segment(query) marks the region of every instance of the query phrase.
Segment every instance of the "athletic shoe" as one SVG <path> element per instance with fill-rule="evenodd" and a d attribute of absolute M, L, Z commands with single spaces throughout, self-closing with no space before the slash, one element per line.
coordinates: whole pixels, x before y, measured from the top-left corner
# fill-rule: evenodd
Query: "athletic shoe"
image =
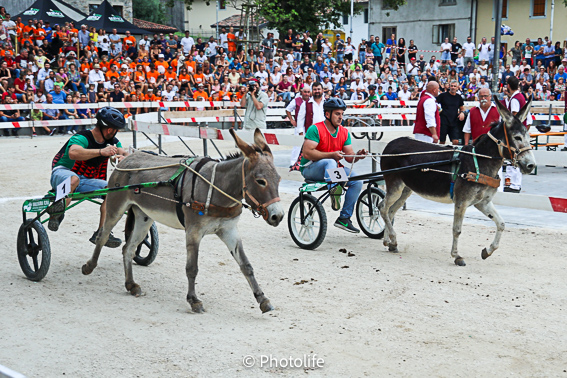
<path fill-rule="evenodd" d="M 331 205 L 333 210 L 337 211 L 340 210 L 341 206 L 341 197 L 343 193 L 343 188 L 339 183 L 332 188 L 330 190 Z"/>
<path fill-rule="evenodd" d="M 74 134 L 70 131 L 67 131 L 68 136 L 69 135 L 73 135 Z"/>
<path fill-rule="evenodd" d="M 354 226 L 351 221 L 350 218 L 342 218 L 340 217 L 335 221 L 334 226 L 349 232 L 354 233 L 358 233 L 361 231 L 355 227 Z"/>
<path fill-rule="evenodd" d="M 48 225 L 48 229 L 54 232 L 58 231 L 58 229 L 64 217 L 65 206 L 64 199 L 58 201 L 53 204 L 47 209 L 47 213 L 50 214 Z"/>
<path fill-rule="evenodd" d="M 567 147 L 565 147 L 560 150 L 562 151 L 567 151 Z"/>
<path fill-rule="evenodd" d="M 56 128 L 53 128 L 49 134 L 49 136 L 53 136 L 56 132 L 57 131 Z"/>
<path fill-rule="evenodd" d="M 106 247 L 111 248 L 117 248 L 121 245 L 122 241 L 122 240 L 114 236 L 112 232 L 111 232 L 107 241 L 105 244 Z M 94 232 L 92 236 L 89 240 L 91 243 L 96 244 L 96 239 L 100 230 L 98 230 Z"/>
<path fill-rule="evenodd" d="M 74 130 L 71 130 L 71 131 L 73 134 L 74 135 L 78 133 Z"/>
<path fill-rule="evenodd" d="M 32 137 L 37 137 L 37 135 L 38 134 L 34 133 L 33 132 Z"/>
<path fill-rule="evenodd" d="M 521 189 L 514 189 L 508 186 L 504 187 L 503 191 L 505 192 L 516 193 L 520 193 L 521 191 Z"/>

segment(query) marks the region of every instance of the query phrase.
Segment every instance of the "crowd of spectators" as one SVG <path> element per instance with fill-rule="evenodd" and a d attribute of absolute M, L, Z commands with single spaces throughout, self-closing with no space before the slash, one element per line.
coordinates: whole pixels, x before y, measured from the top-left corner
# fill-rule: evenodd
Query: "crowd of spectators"
<path fill-rule="evenodd" d="M 490 86 L 495 44 L 483 40 L 476 45 L 469 37 L 462 45 L 456 39 L 443 41 L 438 53 L 428 53 L 428 60 L 413 42 L 392 35 L 385 42 L 374 36 L 356 43 L 337 35 L 333 44 L 320 33 L 312 37 L 309 32 L 295 33 L 291 30 L 277 40 L 270 32 L 259 45 L 247 51 L 243 42 L 247 38 L 242 31 L 221 29 L 219 38 L 192 38 L 187 31 L 184 36 L 157 34 L 137 39 L 128 32 L 121 36 L 114 30 L 109 32 L 71 23 L 52 25 L 41 20 L 30 20 L 24 25 L 19 17 L 15 20 L 0 6 L 1 33 L 5 36 L 0 43 L 0 92 L 3 104 L 28 103 L 73 103 L 204 100 L 239 102 L 245 94 L 250 80 L 256 80 L 270 102 L 291 100 L 301 93 L 302 88 L 321 82 L 325 97 L 335 96 L 345 100 L 352 100 L 369 107 L 378 107 L 381 99 L 416 100 L 430 77 L 435 77 L 443 91 L 447 91 L 452 80 L 459 82 L 459 93 L 465 100 L 475 100 L 479 89 Z M 551 100 L 563 98 L 567 79 L 565 49 L 546 38 L 533 43 L 528 38 L 524 43 L 516 42 L 512 49 L 499 51 L 502 64 L 499 74 L 499 88 L 509 75 L 519 76 L 523 93 L 538 100 Z M 0 110 L 0 122 L 28 119 L 92 118 L 97 109 L 66 109 L 26 112 Z M 45 132 L 76 133 L 76 127 L 45 128 Z M 123 109 L 127 116 L 149 110 L 141 108 Z"/>

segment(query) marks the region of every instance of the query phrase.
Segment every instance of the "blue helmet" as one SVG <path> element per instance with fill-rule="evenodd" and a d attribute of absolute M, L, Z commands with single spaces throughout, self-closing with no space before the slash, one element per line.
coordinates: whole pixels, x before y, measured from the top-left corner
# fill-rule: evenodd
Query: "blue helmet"
<path fill-rule="evenodd" d="M 124 129 L 126 126 L 126 122 L 124 116 L 120 111 L 115 108 L 109 107 L 103 107 L 97 112 L 96 117 L 97 121 L 97 125 L 103 127 L 107 127 L 115 129 Z"/>

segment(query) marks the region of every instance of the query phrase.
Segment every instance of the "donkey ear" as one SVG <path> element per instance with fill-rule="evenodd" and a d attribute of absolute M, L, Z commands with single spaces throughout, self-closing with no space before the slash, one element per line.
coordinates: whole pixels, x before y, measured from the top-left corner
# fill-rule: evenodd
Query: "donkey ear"
<path fill-rule="evenodd" d="M 232 136 L 234 139 L 239 149 L 243 152 L 245 156 L 249 157 L 256 154 L 256 152 L 252 146 L 251 146 L 240 138 L 236 133 L 236 131 L 232 127 L 229 131 Z"/>
<path fill-rule="evenodd" d="M 254 141 L 257 146 L 263 151 L 271 153 L 271 151 L 267 143 L 266 142 L 264 135 L 262 133 L 259 128 L 256 128 L 254 134 Z"/>
<path fill-rule="evenodd" d="M 497 109 L 500 115 L 506 126 L 507 127 L 511 127 L 514 117 L 504 104 L 500 101 L 496 95 L 493 96 L 493 101 L 495 102 Z"/>
<path fill-rule="evenodd" d="M 530 111 L 532 103 L 532 99 L 531 96 L 529 100 L 524 106 L 516 115 L 520 122 L 524 122 L 526 119 Z"/>

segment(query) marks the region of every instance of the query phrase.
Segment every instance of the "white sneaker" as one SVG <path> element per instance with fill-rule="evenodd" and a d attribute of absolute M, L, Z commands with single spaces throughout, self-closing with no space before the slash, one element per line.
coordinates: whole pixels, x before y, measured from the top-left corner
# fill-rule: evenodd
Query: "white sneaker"
<path fill-rule="evenodd" d="M 74 130 L 71 130 L 74 135 L 78 133 Z"/>
<path fill-rule="evenodd" d="M 72 135 L 74 134 L 70 131 L 68 131 L 67 133 L 68 135 Z"/>

